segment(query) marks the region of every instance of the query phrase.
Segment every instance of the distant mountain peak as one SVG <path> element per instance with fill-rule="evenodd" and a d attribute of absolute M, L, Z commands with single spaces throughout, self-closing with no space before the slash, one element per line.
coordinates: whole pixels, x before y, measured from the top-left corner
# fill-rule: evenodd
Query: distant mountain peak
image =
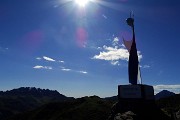
<path fill-rule="evenodd" d="M 176 94 L 172 92 L 167 90 L 163 90 L 161 91 L 155 95 L 156 100 L 159 99 L 169 97 L 174 95 Z"/>
<path fill-rule="evenodd" d="M 32 87 L 21 87 L 15 89 L 4 91 L 0 91 L 0 120 L 5 120 L 5 118 L 25 111 L 32 110 L 36 108 L 41 106 L 42 105 L 53 102 L 60 102 L 75 99 L 73 98 L 67 97 L 59 93 L 58 91 L 54 90 L 44 89 Z"/>
<path fill-rule="evenodd" d="M 25 96 L 29 95 L 41 97 L 41 96 L 56 97 L 67 97 L 61 94 L 56 90 L 43 89 L 39 88 L 31 87 L 21 87 L 19 88 L 18 88 L 2 92 L 1 90 L 0 95 L 5 95 L 18 96 L 22 96 L 26 95 Z"/>

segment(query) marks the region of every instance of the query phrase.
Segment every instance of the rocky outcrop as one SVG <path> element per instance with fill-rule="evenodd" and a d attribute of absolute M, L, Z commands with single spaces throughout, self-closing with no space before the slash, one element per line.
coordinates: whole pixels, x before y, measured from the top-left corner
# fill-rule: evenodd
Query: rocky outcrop
<path fill-rule="evenodd" d="M 114 118 L 114 120 L 133 120 L 133 117 L 137 115 L 135 114 L 131 111 L 129 111 L 124 113 L 120 114 L 122 113 L 117 113 Z"/>
<path fill-rule="evenodd" d="M 132 102 L 132 101 L 120 101 L 113 105 L 113 106 L 111 110 L 111 113 L 108 119 L 109 120 L 173 120 L 170 117 L 165 114 L 156 106 L 155 102 L 151 101 L 141 101 L 141 103 L 139 103 L 136 101 Z"/>

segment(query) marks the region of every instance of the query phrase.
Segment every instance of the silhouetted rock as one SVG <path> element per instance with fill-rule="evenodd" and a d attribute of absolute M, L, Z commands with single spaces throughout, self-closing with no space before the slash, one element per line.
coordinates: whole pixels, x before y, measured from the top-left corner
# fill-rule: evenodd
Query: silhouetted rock
<path fill-rule="evenodd" d="M 180 109 L 175 113 L 177 120 L 180 120 Z"/>
<path fill-rule="evenodd" d="M 128 100 L 130 101 L 122 101 L 118 102 L 112 106 L 111 113 L 108 119 L 109 120 L 114 120 L 117 116 L 118 115 L 120 120 L 122 119 L 125 120 L 131 119 L 136 120 L 170 120 L 170 117 L 165 114 L 164 113 L 161 109 L 156 106 L 155 101 L 154 102 L 152 101 L 142 101 L 144 100 L 140 101 L 132 100 L 133 101 Z M 129 118 L 128 116 L 127 111 L 131 111 L 133 113 Z"/>
<path fill-rule="evenodd" d="M 122 113 L 117 113 L 114 118 L 114 120 L 133 120 L 133 117 L 137 115 L 135 114 L 131 111 L 129 111 L 124 113 L 120 114 Z"/>

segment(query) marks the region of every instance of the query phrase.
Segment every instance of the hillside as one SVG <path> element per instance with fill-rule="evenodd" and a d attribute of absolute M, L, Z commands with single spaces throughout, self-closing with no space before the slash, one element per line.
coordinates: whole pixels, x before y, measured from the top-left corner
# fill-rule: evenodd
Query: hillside
<path fill-rule="evenodd" d="M 76 99 L 67 97 L 54 90 L 43 89 L 37 88 L 24 87 L 16 89 L 15 89 L 8 91 L 2 92 L 1 90 L 0 95 L 0 120 L 106 120 L 112 111 L 112 108 L 113 104 L 117 102 L 117 96 L 109 97 L 103 99 L 96 96 L 78 98 Z M 180 94 L 178 94 L 173 96 L 156 100 L 156 104 L 157 104 L 159 108 L 157 109 L 161 108 L 166 114 L 170 116 L 172 112 L 177 113 L 178 110 L 180 110 Z M 154 115 L 156 115 L 149 109 L 148 109 L 142 113 L 142 115 L 147 112 L 148 116 Z M 139 113 L 134 117 L 138 118 L 141 118 L 141 112 Z M 163 114 L 161 110 L 159 113 Z M 120 115 L 123 116 L 123 114 Z"/>
<path fill-rule="evenodd" d="M 113 102 L 107 101 L 96 96 L 91 96 L 93 97 L 87 97 L 79 98 L 75 100 L 64 102 L 58 102 L 46 104 L 39 108 L 30 112 L 25 113 L 23 114 L 19 114 L 7 120 L 106 120 L 111 110 L 111 105 L 112 107 Z"/>
<path fill-rule="evenodd" d="M 160 99 L 156 101 L 157 105 L 169 114 L 173 111 L 175 111 L 180 110 L 180 94 L 178 94 L 165 98 Z"/>
<path fill-rule="evenodd" d="M 35 88 L 25 87 L 20 87 L 22 88 L 15 89 L 8 91 L 3 92 L 2 90 L 0 93 L 0 120 L 2 120 L 8 117 L 16 114 L 19 113 L 26 111 L 32 110 L 38 107 L 39 107 L 44 104 L 51 102 L 59 101 L 63 101 L 71 99 L 73 99 L 74 98 L 69 98 L 59 93 L 59 92 L 46 89 Z"/>

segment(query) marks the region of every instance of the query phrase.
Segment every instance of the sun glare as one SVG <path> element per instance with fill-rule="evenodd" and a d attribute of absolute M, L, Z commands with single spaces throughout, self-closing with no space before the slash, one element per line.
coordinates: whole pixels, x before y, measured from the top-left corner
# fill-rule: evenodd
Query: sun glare
<path fill-rule="evenodd" d="M 85 7 L 85 5 L 90 1 L 88 0 L 75 0 L 76 3 L 81 7 Z"/>

